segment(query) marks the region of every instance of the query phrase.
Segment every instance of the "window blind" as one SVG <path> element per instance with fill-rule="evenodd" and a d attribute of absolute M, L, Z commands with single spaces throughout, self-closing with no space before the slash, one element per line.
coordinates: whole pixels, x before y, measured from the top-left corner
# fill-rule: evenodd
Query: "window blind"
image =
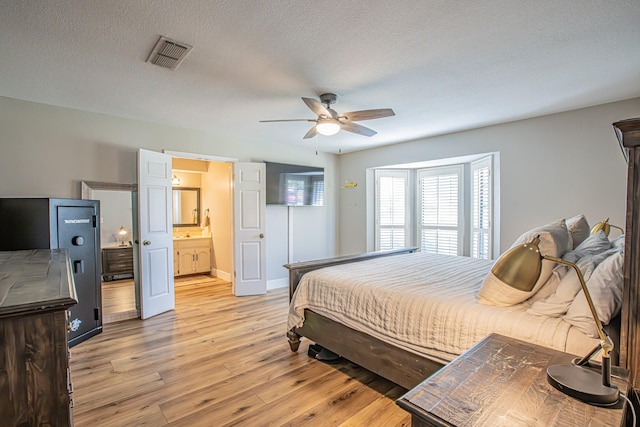
<path fill-rule="evenodd" d="M 408 183 L 408 171 L 401 171 L 376 170 L 376 249 L 383 250 L 402 247 L 407 245 L 408 232 L 407 227 L 408 223 L 407 218 L 408 193 L 407 189 Z"/>
<path fill-rule="evenodd" d="M 452 167 L 426 169 L 418 171 L 418 189 L 420 238 L 419 236 L 421 250 L 427 252 L 454 255 L 460 254 L 461 218 L 462 213 L 461 192 L 462 167 L 456 166 Z"/>
<path fill-rule="evenodd" d="M 488 158 L 471 164 L 472 177 L 472 229 L 471 256 L 478 258 L 489 259 L 491 248 L 490 230 L 491 224 L 491 183 L 490 164 Z"/>

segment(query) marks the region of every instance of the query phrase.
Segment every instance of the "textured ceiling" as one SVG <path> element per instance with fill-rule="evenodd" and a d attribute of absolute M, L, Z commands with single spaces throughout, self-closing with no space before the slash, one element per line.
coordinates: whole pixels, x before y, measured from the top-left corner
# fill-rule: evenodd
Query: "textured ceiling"
<path fill-rule="evenodd" d="M 636 0 L 599 1 L 593 0 L 486 1 L 418 0 L 375 1 L 325 0 L 186 0 L 182 1 L 120 0 L 0 0 L 0 96 L 209 131 L 218 137 L 304 145 L 330 152 L 357 150 L 640 96 L 640 2 Z M 315 118 L 299 98 L 315 97 L 324 92 L 336 92 L 339 101 L 332 107 L 339 112 L 375 108 L 394 108 L 396 116 L 361 123 L 380 132 L 371 138 L 341 132 L 336 136 L 302 140 L 311 123 L 258 123 L 264 119 Z M 175 72 L 145 62 L 161 34 L 194 46 L 182 65 Z"/>

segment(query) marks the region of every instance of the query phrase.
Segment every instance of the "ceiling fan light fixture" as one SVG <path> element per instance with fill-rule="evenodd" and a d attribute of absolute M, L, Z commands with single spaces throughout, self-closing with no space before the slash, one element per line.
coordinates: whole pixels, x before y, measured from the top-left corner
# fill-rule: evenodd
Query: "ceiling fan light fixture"
<path fill-rule="evenodd" d="M 317 123 L 316 128 L 317 132 L 322 135 L 329 136 L 334 135 L 338 133 L 340 129 L 340 125 L 334 120 L 330 119 L 319 119 Z"/>

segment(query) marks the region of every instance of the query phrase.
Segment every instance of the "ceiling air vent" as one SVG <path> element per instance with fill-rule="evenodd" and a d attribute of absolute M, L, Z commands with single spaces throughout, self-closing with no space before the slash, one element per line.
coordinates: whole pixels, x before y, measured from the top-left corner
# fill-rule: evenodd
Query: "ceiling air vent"
<path fill-rule="evenodd" d="M 190 45 L 163 37 L 160 38 L 148 57 L 147 62 L 149 62 L 156 65 L 174 70 L 180 65 L 192 48 Z"/>

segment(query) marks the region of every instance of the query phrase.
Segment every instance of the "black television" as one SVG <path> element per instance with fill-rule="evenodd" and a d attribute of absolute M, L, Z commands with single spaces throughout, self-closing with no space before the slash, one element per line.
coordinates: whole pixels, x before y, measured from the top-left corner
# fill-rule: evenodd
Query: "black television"
<path fill-rule="evenodd" d="M 302 206 L 324 206 L 324 168 L 320 167 L 305 166 L 270 162 L 265 162 L 266 168 L 266 204 L 271 205 Z"/>

